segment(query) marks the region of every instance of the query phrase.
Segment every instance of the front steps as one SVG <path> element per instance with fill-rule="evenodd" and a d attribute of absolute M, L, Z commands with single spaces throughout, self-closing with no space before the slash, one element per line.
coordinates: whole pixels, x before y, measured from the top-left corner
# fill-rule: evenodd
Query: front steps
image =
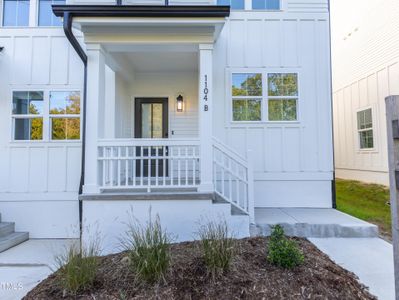
<path fill-rule="evenodd" d="M 293 236 L 309 238 L 365 238 L 378 237 L 378 228 L 376 225 L 363 221 L 334 209 L 304 208 L 255 208 L 255 218 L 256 224 L 250 227 L 251 236 L 268 236 L 271 234 L 272 226 L 278 224 L 282 226 L 288 236 Z"/>
<path fill-rule="evenodd" d="M 25 241 L 29 240 L 29 233 L 25 232 L 15 232 L 15 223 L 7 222 L 1 222 L 1 213 L 0 215 L 0 252 L 2 252 Z"/>

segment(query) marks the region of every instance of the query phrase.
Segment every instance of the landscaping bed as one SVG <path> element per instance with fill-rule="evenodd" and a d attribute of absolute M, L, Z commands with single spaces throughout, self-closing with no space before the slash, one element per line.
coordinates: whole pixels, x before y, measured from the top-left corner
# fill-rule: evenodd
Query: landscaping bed
<path fill-rule="evenodd" d="M 271 264 L 266 260 L 269 238 L 249 238 L 234 241 L 235 254 L 229 269 L 215 278 L 208 273 L 201 251 L 200 242 L 189 242 L 170 244 L 169 251 L 171 259 L 169 267 L 163 279 L 154 284 L 145 283 L 137 278 L 128 268 L 129 260 L 126 252 L 99 257 L 99 265 L 93 286 L 89 289 L 79 292 L 75 295 L 71 295 L 65 292 L 59 280 L 60 271 L 51 275 L 28 294 L 24 299 L 143 299 L 315 299 L 376 299 L 358 281 L 355 275 L 338 266 L 306 239 L 295 239 L 304 256 L 304 263 L 292 269 L 284 269 Z"/>

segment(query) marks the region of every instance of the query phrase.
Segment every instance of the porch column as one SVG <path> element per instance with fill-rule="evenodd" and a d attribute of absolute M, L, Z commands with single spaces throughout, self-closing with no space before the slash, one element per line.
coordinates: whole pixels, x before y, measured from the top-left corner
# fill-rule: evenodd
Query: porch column
<path fill-rule="evenodd" d="M 199 189 L 200 192 L 214 192 L 213 179 L 213 155 L 212 140 L 213 134 L 212 119 L 213 85 L 213 44 L 200 44 L 199 48 L 199 125 L 200 151 L 200 177 L 201 183 Z"/>
<path fill-rule="evenodd" d="M 85 183 L 83 189 L 84 193 L 99 193 L 98 180 L 98 166 L 97 155 L 98 157 L 97 143 L 100 136 L 100 127 L 103 121 L 100 114 L 102 105 L 104 104 L 105 90 L 105 62 L 104 53 L 101 45 L 95 44 L 89 44 L 87 47 L 88 65 L 87 76 L 87 90 L 86 123 L 86 137 L 85 160 Z"/>

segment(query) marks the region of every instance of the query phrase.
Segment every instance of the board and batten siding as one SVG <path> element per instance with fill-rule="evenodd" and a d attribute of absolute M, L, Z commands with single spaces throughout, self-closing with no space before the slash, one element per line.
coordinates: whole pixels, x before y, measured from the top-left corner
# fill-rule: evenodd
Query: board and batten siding
<path fill-rule="evenodd" d="M 329 36 L 329 17 L 326 5 L 324 12 L 314 13 L 268 13 L 250 12 L 244 13 L 232 12 L 215 47 L 214 58 L 215 82 L 226 82 L 215 86 L 214 98 L 214 130 L 217 137 L 243 155 L 247 155 L 247 149 L 251 150 L 251 156 L 254 162 L 255 174 L 255 207 L 331 207 L 331 182 L 333 175 L 332 131 Z M 230 77 L 235 71 L 244 72 L 297 72 L 299 76 L 298 122 L 271 122 L 247 123 L 231 122 L 231 101 L 229 97 Z"/>
<path fill-rule="evenodd" d="M 40 91 L 73 90 L 82 91 L 83 73 L 83 65 L 65 37 L 62 29 L 36 28 L 29 29 L 25 28 L 12 29 L 0 28 L 0 44 L 4 49 L 0 55 L 0 70 L 1 74 L 0 87 L 0 211 L 2 215 L 2 220 L 16 222 L 16 231 L 29 231 L 32 238 L 55 238 L 78 237 L 78 199 L 77 194 L 79 186 L 81 157 L 81 143 L 74 141 L 63 142 L 39 141 L 12 141 L 12 122 L 11 115 L 13 90 L 26 91 Z M 47 217 L 43 218 L 42 211 L 48 211 Z"/>
<path fill-rule="evenodd" d="M 334 134 L 337 177 L 389 185 L 388 168 L 385 111 L 385 97 L 399 94 L 399 21 L 397 17 L 399 13 L 399 2 L 394 0 L 359 0 L 347 1 L 339 0 L 332 3 L 332 16 L 340 15 L 345 22 L 337 21 L 332 23 L 333 55 L 333 72 Z M 363 151 L 359 149 L 359 141 L 357 127 L 357 111 L 372 108 L 375 149 Z M 357 13 L 353 15 L 349 13 L 355 9 Z"/>

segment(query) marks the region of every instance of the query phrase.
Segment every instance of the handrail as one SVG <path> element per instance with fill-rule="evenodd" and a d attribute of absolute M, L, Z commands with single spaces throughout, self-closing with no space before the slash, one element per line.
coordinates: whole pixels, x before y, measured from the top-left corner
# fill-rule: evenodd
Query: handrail
<path fill-rule="evenodd" d="M 147 139 L 143 138 L 137 139 L 131 139 L 125 138 L 121 139 L 102 139 L 98 140 L 98 147 L 113 146 L 199 146 L 200 143 L 199 139 Z"/>
<path fill-rule="evenodd" d="M 254 200 L 253 185 L 254 185 L 252 164 L 249 155 L 247 154 L 248 158 L 245 158 L 232 149 L 215 138 L 214 137 L 213 152 L 213 168 L 215 193 L 235 207 L 249 215 L 252 224 L 254 220 Z"/>

